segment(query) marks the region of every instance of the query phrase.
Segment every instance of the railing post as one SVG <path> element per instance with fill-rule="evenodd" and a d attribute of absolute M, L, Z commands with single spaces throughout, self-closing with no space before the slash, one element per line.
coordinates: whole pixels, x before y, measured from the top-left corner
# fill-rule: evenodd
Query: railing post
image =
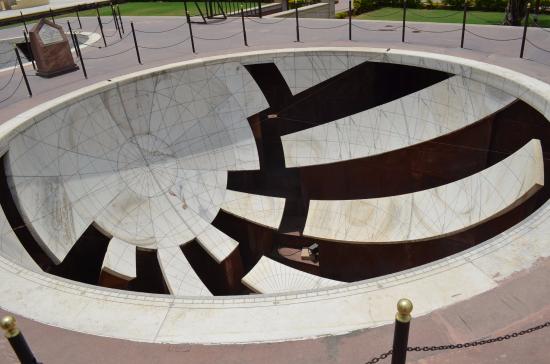
<path fill-rule="evenodd" d="M 12 348 L 16 354 L 19 360 L 23 364 L 39 364 L 34 356 L 27 343 L 23 335 L 16 325 L 16 319 L 12 316 L 6 316 L 2 318 L 0 325 L 5 332 L 5 336 L 8 340 Z"/>
<path fill-rule="evenodd" d="M 120 6 L 117 4 L 115 11 L 115 12 L 118 11 L 118 13 L 119 23 L 123 34 L 125 34 L 125 31 L 122 18 L 121 15 Z"/>
<path fill-rule="evenodd" d="M 465 30 L 467 15 L 467 1 L 469 0 L 465 0 L 464 2 L 463 21 L 462 26 L 461 43 L 460 47 L 463 48 L 464 44 Z"/>
<path fill-rule="evenodd" d="M 78 6 L 77 5 L 76 14 L 79 25 L 79 29 L 82 29 L 82 25 L 81 20 L 79 14 Z"/>
<path fill-rule="evenodd" d="M 34 70 L 36 70 L 36 67 L 34 57 L 31 46 L 28 39 L 27 34 L 25 31 L 23 31 L 25 42 L 26 45 L 29 52 L 29 53 L 31 60 L 32 65 Z"/>
<path fill-rule="evenodd" d="M 298 7 L 296 7 L 295 10 L 296 28 L 296 42 L 300 42 L 299 22 L 299 20 Z"/>
<path fill-rule="evenodd" d="M 405 42 L 405 38 L 406 20 L 407 2 L 407 0 L 403 0 L 403 12 L 402 29 L 402 42 Z"/>
<path fill-rule="evenodd" d="M 526 7 L 524 23 L 523 35 L 522 40 L 520 54 L 520 58 L 523 58 L 525 46 L 527 30 L 529 21 L 529 16 L 530 4 L 528 3 L 527 2 Z"/>
<path fill-rule="evenodd" d="M 119 23 L 118 22 L 117 16 L 113 5 L 111 2 L 111 8 L 114 24 L 115 24 L 115 28 L 119 35 L 120 39 L 122 39 L 122 35 Z"/>
<path fill-rule="evenodd" d="M 86 79 L 88 78 L 87 76 L 87 72 L 85 66 L 82 54 L 80 49 L 79 42 L 77 36 L 72 32 L 72 28 L 71 31 L 71 36 L 72 36 L 75 43 L 77 56 L 78 56 L 80 61 L 83 73 Z"/>
<path fill-rule="evenodd" d="M 79 51 L 79 47 L 77 45 L 78 40 L 77 39 L 75 34 L 73 33 L 70 21 L 67 21 L 68 26 L 71 37 L 75 51 L 77 57 L 80 57 Z"/>
<path fill-rule="evenodd" d="M 351 0 L 349 1 L 348 2 L 348 16 L 349 22 L 348 20 L 349 26 L 349 39 L 351 42 L 352 38 L 352 4 Z"/>
<path fill-rule="evenodd" d="M 18 50 L 16 46 L 14 49 L 16 54 L 17 60 L 19 65 L 29 94 L 29 97 L 32 97 L 32 93 L 28 79 L 22 63 L 20 55 Z"/>
<path fill-rule="evenodd" d="M 190 37 L 191 44 L 193 53 L 196 53 L 194 41 L 193 35 L 191 22 L 190 17 L 190 15 L 188 11 L 186 11 L 186 17 L 189 29 Z"/>
<path fill-rule="evenodd" d="M 245 23 L 244 14 L 243 6 L 241 6 L 241 13 L 242 25 L 244 40 L 244 45 L 248 47 L 247 38 Z"/>
<path fill-rule="evenodd" d="M 134 25 L 132 20 L 130 23 L 134 41 L 136 52 L 139 64 L 142 64 L 141 57 L 140 58 L 139 48 L 137 42 L 136 33 L 135 35 L 135 30 Z"/>
<path fill-rule="evenodd" d="M 391 364 L 405 364 L 406 359 L 409 331 L 411 317 L 410 313 L 412 312 L 413 306 L 412 302 L 409 299 L 403 298 L 397 302 L 397 312 L 395 322 L 394 337 L 393 341 L 392 358 Z"/>
<path fill-rule="evenodd" d="M 21 20 L 22 20 L 25 30 L 26 33 L 28 33 L 28 30 L 26 22 L 24 17 L 22 11 L 20 11 Z"/>
<path fill-rule="evenodd" d="M 96 6 L 97 16 L 97 18 L 101 34 L 104 44 L 105 47 L 107 47 L 106 39 L 104 33 L 103 26 L 99 12 Z"/>
<path fill-rule="evenodd" d="M 261 0 L 259 0 L 258 3 L 258 13 L 260 20 L 262 17 L 262 9 Z"/>
<path fill-rule="evenodd" d="M 50 6 L 49 10 L 51 18 L 53 23 L 56 24 L 53 12 Z"/>

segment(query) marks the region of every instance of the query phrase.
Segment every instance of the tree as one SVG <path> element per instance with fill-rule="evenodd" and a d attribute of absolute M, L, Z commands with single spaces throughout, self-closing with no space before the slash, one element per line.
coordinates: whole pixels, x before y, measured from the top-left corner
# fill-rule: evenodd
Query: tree
<path fill-rule="evenodd" d="M 513 26 L 521 25 L 522 20 L 525 16 L 526 7 L 529 0 L 509 0 L 505 9 L 505 16 L 503 22 L 506 25 L 515 25 Z"/>

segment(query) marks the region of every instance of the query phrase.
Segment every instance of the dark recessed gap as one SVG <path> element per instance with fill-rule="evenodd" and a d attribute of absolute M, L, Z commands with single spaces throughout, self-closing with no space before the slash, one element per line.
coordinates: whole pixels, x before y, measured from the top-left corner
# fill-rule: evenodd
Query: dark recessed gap
<path fill-rule="evenodd" d="M 205 250 L 196 239 L 194 239 L 180 247 L 183 253 L 198 276 L 213 295 L 225 295 L 246 294 L 251 293 L 249 289 L 241 283 L 241 279 L 244 275 L 240 251 L 236 248 L 224 261 L 217 263 Z"/>
<path fill-rule="evenodd" d="M 136 250 L 136 278 L 129 282 L 128 287 L 129 290 L 141 292 L 163 294 L 168 294 L 170 293 L 166 285 L 164 278 L 157 256 L 157 251 L 137 247 Z"/>

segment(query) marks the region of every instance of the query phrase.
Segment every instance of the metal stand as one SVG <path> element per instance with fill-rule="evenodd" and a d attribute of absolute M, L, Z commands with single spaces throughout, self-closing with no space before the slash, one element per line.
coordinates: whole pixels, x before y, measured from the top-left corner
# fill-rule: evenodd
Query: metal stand
<path fill-rule="evenodd" d="M 2 319 L 0 325 L 6 331 L 5 336 L 8 340 L 12 348 L 16 354 L 19 360 L 23 364 L 42 364 L 37 361 L 29 347 L 23 335 L 20 330 L 16 326 L 16 319 L 12 316 L 7 316 Z"/>
<path fill-rule="evenodd" d="M 397 304 L 397 311 L 395 322 L 394 337 L 393 341 L 392 358 L 391 364 L 406 364 L 406 359 L 409 331 L 411 317 L 410 313 L 412 312 L 413 306 L 411 301 L 405 298 L 399 300 Z"/>
<path fill-rule="evenodd" d="M 465 31 L 466 22 L 467 14 L 467 1 L 469 0 L 465 0 L 464 3 L 463 21 L 462 26 L 461 43 L 460 47 L 463 48 L 464 43 Z"/>
<path fill-rule="evenodd" d="M 19 65 L 29 94 L 29 97 L 32 97 L 32 93 L 28 79 L 22 63 L 20 55 L 18 50 L 16 46 L 14 49 L 16 54 L 17 60 Z"/>
<path fill-rule="evenodd" d="M 186 12 L 186 16 L 189 29 L 190 37 L 191 44 L 193 53 L 196 53 L 194 41 L 193 35 L 191 22 L 189 12 Z"/>
<path fill-rule="evenodd" d="M 402 42 L 405 42 L 405 38 L 406 22 L 407 1 L 408 0 L 403 0 L 403 11 L 402 30 Z"/>
<path fill-rule="evenodd" d="M 529 12 L 530 8 L 529 7 L 529 3 L 527 3 L 526 6 L 525 16 L 524 23 L 523 35 L 522 40 L 520 54 L 520 58 L 523 58 L 525 46 L 527 30 L 529 22 Z"/>
<path fill-rule="evenodd" d="M 241 13 L 242 25 L 244 40 L 244 45 L 247 46 L 248 46 L 247 39 L 246 29 L 245 25 L 244 12 L 242 5 L 241 7 Z"/>
<path fill-rule="evenodd" d="M 134 42 L 135 47 L 138 60 L 139 64 L 142 64 L 141 58 L 140 56 L 139 49 L 135 32 L 135 30 L 133 22 L 131 22 L 131 28 L 133 36 Z"/>
<path fill-rule="evenodd" d="M 349 1 L 348 2 L 348 16 L 349 22 L 348 20 L 349 26 L 349 39 L 351 42 L 352 38 L 352 4 L 351 0 Z"/>
<path fill-rule="evenodd" d="M 27 34 L 24 30 L 23 32 L 25 42 L 27 49 L 28 50 L 32 65 L 34 70 L 36 70 L 36 66 L 35 62 L 34 57 L 31 46 L 28 40 Z"/>
<path fill-rule="evenodd" d="M 296 6 L 295 10 L 296 28 L 296 42 L 300 42 L 299 22 L 299 18 L 298 9 Z"/>

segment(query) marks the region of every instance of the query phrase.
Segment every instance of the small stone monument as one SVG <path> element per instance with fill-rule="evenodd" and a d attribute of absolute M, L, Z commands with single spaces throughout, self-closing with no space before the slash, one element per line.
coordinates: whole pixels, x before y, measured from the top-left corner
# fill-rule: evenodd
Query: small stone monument
<path fill-rule="evenodd" d="M 51 77 L 77 70 L 78 68 L 73 59 L 67 36 L 65 34 L 62 27 L 51 22 L 43 18 L 29 31 L 32 53 L 36 61 L 37 69 L 36 75 L 44 77 Z"/>

